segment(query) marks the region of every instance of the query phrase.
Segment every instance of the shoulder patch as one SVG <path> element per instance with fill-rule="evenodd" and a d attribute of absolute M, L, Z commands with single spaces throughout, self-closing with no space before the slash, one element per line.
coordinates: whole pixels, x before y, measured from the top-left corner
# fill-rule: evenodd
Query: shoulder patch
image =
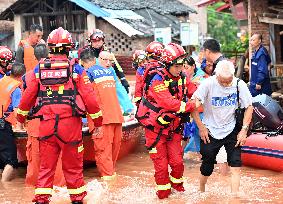
<path fill-rule="evenodd" d="M 143 67 L 138 67 L 137 72 L 139 75 L 143 75 L 145 71 L 145 68 Z"/>
<path fill-rule="evenodd" d="M 157 80 L 158 81 L 162 81 L 162 76 L 160 74 L 156 74 L 152 79 L 152 81 Z"/>
<path fill-rule="evenodd" d="M 78 64 L 74 64 L 73 67 L 73 72 L 78 74 L 81 75 L 83 73 L 84 69 L 81 65 Z"/>

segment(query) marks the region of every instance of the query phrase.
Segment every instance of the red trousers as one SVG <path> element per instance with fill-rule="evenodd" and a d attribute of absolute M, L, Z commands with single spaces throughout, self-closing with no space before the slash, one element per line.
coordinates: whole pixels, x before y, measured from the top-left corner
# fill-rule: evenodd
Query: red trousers
<path fill-rule="evenodd" d="M 58 125 L 58 134 L 62 140 L 68 143 L 65 144 L 52 134 L 54 131 L 55 120 L 41 121 L 40 124 L 40 130 L 39 137 L 41 138 L 45 136 L 52 135 L 50 138 L 39 141 L 40 163 L 40 168 L 39 172 L 38 179 L 35 191 L 35 197 L 32 202 L 44 202 L 48 203 L 50 197 L 52 193 L 53 183 L 57 162 L 61 152 L 62 154 L 62 168 L 66 182 L 67 187 L 72 201 L 82 201 L 86 194 L 86 190 L 84 185 L 83 174 L 83 151 L 81 127 L 82 125 L 81 118 L 77 117 L 70 117 L 68 118 L 60 119 Z M 75 141 L 82 141 L 79 143 L 69 143 Z"/>
<path fill-rule="evenodd" d="M 25 184 L 28 185 L 35 186 L 37 182 L 40 165 L 40 163 L 39 142 L 37 137 L 28 136 L 27 146 L 26 149 L 27 161 L 28 161 L 26 178 L 25 180 Z M 54 181 L 54 185 L 59 186 L 63 186 L 66 184 L 62 169 L 61 155 L 60 154 L 58 161 L 55 173 Z"/>
<path fill-rule="evenodd" d="M 179 134 L 174 133 L 171 138 L 171 141 L 167 140 L 167 136 L 162 135 L 159 142 L 157 144 L 153 149 L 149 151 L 150 157 L 153 161 L 155 172 L 155 179 L 157 186 L 158 191 L 167 191 L 171 189 L 171 187 L 183 186 L 183 174 L 184 170 L 183 155 L 183 151 L 181 143 L 182 138 L 183 137 Z M 147 148 L 152 145 L 156 139 L 157 134 L 147 129 L 145 131 L 146 143 Z M 169 177 L 168 166 L 169 164 L 172 170 Z"/>
<path fill-rule="evenodd" d="M 103 179 L 113 179 L 110 177 L 115 176 L 115 167 L 116 163 L 119 153 L 121 144 L 122 132 L 122 124 L 118 123 L 116 124 L 108 124 L 102 125 L 102 130 L 99 135 L 93 136 L 95 154 L 95 158 L 98 169 Z"/>

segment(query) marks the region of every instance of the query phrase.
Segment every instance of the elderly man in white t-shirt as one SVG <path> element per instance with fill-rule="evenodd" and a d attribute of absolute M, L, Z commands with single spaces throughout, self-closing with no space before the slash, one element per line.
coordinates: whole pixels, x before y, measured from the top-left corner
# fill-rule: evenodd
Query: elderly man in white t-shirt
<path fill-rule="evenodd" d="M 201 173 L 200 182 L 200 191 L 204 192 L 206 183 L 208 178 L 213 172 L 216 156 L 222 146 L 224 146 L 227 152 L 227 156 L 228 164 L 231 168 L 231 190 L 233 194 L 239 192 L 240 180 L 241 154 L 241 147 L 246 141 L 248 127 L 251 121 L 253 109 L 252 104 L 252 97 L 245 82 L 241 80 L 238 82 L 239 96 L 239 100 L 241 108 L 246 108 L 242 127 L 236 127 L 235 111 L 238 107 L 237 96 L 237 79 L 234 75 L 235 70 L 233 64 L 226 60 L 218 62 L 215 71 L 215 75 L 208 78 L 198 87 L 192 98 L 196 99 L 196 107 L 203 105 L 203 119 L 201 122 L 198 111 L 193 112 L 192 115 L 196 122 L 199 129 L 199 133 L 201 138 L 200 151 L 202 158 L 202 163 L 200 169 Z"/>

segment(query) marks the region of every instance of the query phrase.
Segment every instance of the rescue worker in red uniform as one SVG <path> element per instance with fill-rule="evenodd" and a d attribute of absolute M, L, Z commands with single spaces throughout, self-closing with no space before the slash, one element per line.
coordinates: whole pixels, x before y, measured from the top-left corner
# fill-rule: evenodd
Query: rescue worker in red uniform
<path fill-rule="evenodd" d="M 183 177 L 184 167 L 182 153 L 183 149 L 181 144 L 183 129 L 182 124 L 188 120 L 189 112 L 193 111 L 195 107 L 195 103 L 189 99 L 196 89 L 195 85 L 188 80 L 182 72 L 184 60 L 186 54 L 184 50 L 180 45 L 174 43 L 170 43 L 163 49 L 161 59 L 166 65 L 166 67 L 160 70 L 156 70 L 155 74 L 152 75 L 152 79 L 146 85 L 141 102 L 138 109 L 137 118 L 145 128 L 146 146 L 149 151 L 150 157 L 154 163 L 155 173 L 155 179 L 157 186 L 157 196 L 161 199 L 167 198 L 171 193 L 171 187 L 180 192 L 185 191 L 183 184 Z M 170 165 L 172 170 L 169 176 L 168 165 Z"/>
<path fill-rule="evenodd" d="M 146 49 L 145 49 L 147 60 L 144 66 L 140 66 L 137 70 L 136 75 L 136 84 L 135 89 L 134 102 L 136 102 L 137 106 L 140 102 L 141 98 L 143 94 L 143 90 L 145 83 L 146 77 L 150 72 L 156 70 L 154 69 L 158 69 L 163 68 L 163 65 L 159 62 L 162 51 L 164 47 L 165 46 L 161 43 L 156 41 L 153 41 L 147 45 Z"/>
<path fill-rule="evenodd" d="M 32 119 L 27 121 L 26 126 L 28 137 L 26 148 L 26 155 L 28 163 L 27 166 L 27 171 L 25 180 L 25 184 L 28 185 L 35 186 L 37 182 L 40 165 L 39 141 L 39 139 L 38 141 L 39 133 L 40 119 L 38 118 L 34 118 Z M 62 169 L 61 154 L 60 156 L 57 165 L 54 178 L 54 185 L 57 186 L 62 186 L 66 185 Z M 43 58 L 47 58 L 49 54 L 49 51 L 46 44 L 37 44 L 34 48 L 34 54 L 37 60 L 39 61 Z M 31 81 L 31 78 L 34 73 L 34 70 L 29 70 L 23 77 L 23 87 L 25 90 Z"/>
<path fill-rule="evenodd" d="M 10 71 L 9 67 L 11 67 L 10 63 L 11 63 L 13 58 L 13 54 L 11 50 L 6 46 L 0 46 L 0 79 L 4 77 L 5 75 L 9 75 L 9 71 Z"/>
<path fill-rule="evenodd" d="M 103 32 L 99 29 L 95 29 L 89 34 L 88 41 L 89 45 L 86 46 L 78 51 L 78 55 L 80 55 L 80 52 L 84 49 L 89 48 L 93 51 L 96 58 L 98 58 L 101 51 L 108 51 L 105 44 L 105 36 Z M 125 77 L 125 75 L 122 68 L 116 59 L 113 53 L 113 60 L 112 67 L 114 68 L 115 72 L 119 79 L 120 79 L 121 83 L 127 92 L 128 94 L 129 92 L 129 88 L 130 86 L 128 82 Z"/>
<path fill-rule="evenodd" d="M 68 56 L 69 51 L 72 46 L 72 38 L 69 32 L 61 27 L 52 31 L 49 35 L 47 40 L 50 51 L 51 57 L 40 61 L 39 65 L 35 68 L 29 84 L 23 95 L 21 102 L 17 111 L 17 118 L 19 122 L 23 123 L 31 108 L 35 105 L 33 109 L 33 114 L 41 118 L 39 130 L 40 169 L 33 202 L 40 204 L 44 204 L 48 203 L 52 192 L 53 182 L 57 161 L 60 154 L 62 151 L 62 168 L 71 200 L 73 204 L 83 204 L 83 199 L 87 193 L 84 185 L 83 174 L 83 155 L 81 115 L 87 112 L 92 118 L 96 126 L 100 126 L 102 121 L 101 112 L 95 98 L 94 91 L 87 75 L 82 67 L 78 64 L 69 64 Z"/>

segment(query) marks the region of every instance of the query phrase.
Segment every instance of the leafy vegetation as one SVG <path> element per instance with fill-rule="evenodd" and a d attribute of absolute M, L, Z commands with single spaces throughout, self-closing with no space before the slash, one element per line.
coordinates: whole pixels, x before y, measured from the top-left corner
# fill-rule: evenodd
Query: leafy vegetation
<path fill-rule="evenodd" d="M 217 8 L 224 4 L 220 2 L 218 3 L 208 7 L 207 9 L 208 17 L 208 33 L 211 37 L 216 39 L 220 42 L 221 46 L 222 53 L 226 53 L 226 56 L 229 57 L 233 55 L 233 53 L 243 53 L 248 47 L 249 42 L 247 34 L 246 36 L 242 36 L 238 39 L 237 34 L 239 31 L 237 24 L 237 22 L 230 13 L 218 12 L 217 13 L 216 8 Z"/>

